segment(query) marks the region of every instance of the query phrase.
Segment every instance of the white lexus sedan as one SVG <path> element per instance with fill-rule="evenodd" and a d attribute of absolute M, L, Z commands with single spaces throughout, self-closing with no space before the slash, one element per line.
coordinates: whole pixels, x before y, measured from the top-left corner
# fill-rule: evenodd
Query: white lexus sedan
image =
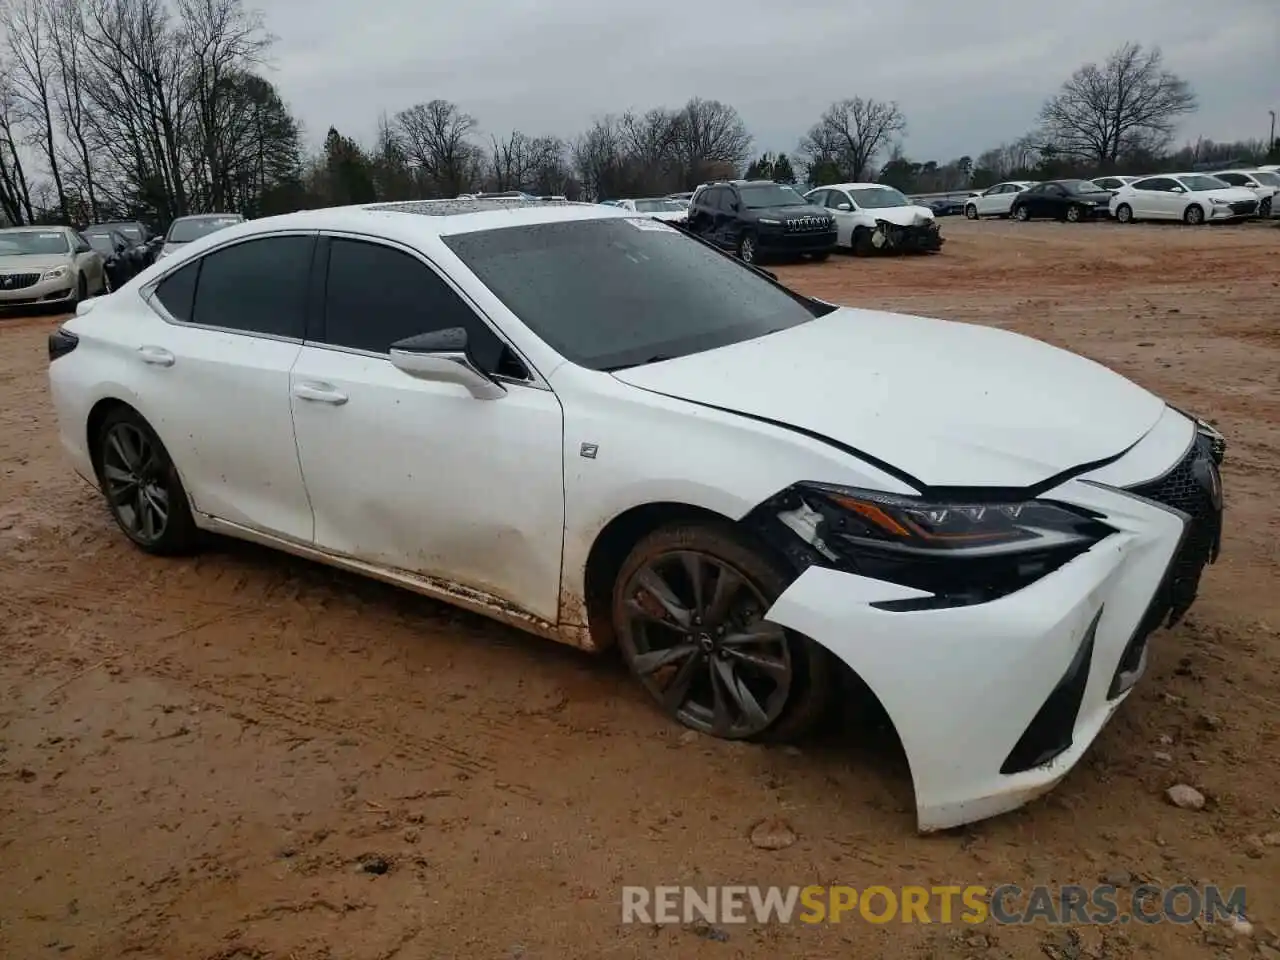
<path fill-rule="evenodd" d="M 539 201 L 433 201 L 315 210 L 234 225 L 188 244 L 108 296 L 91 300 L 49 338 L 50 381 L 62 442 L 74 468 L 103 493 L 119 527 L 143 551 L 173 555 L 197 548 L 202 530 L 230 535 L 383 579 L 588 651 L 616 647 L 657 706 L 684 725 L 721 738 L 787 739 L 825 722 L 842 681 L 857 676 L 893 722 L 909 760 L 921 830 L 949 827 L 1011 810 L 1052 787 L 1073 767 L 1145 669 L 1148 633 L 1184 614 L 1220 541 L 1222 437 L 1132 382 L 1089 360 L 1002 329 L 843 307 L 805 297 L 668 224 L 605 206 Z"/>

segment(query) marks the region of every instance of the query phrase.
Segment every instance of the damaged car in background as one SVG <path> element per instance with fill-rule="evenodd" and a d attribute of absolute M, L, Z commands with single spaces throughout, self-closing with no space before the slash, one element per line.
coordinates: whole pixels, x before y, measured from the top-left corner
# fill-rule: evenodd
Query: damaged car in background
<path fill-rule="evenodd" d="M 1185 614 L 1220 546 L 1224 441 L 1211 427 L 1096 362 L 1005 329 L 844 307 L 809 298 L 672 225 L 612 207 L 554 201 L 408 201 L 294 213 L 231 226 L 186 245 L 108 297 L 91 300 L 48 338 L 49 378 L 61 442 L 75 470 L 101 491 L 123 535 L 151 554 L 197 550 L 204 532 L 234 536 L 400 585 L 587 651 L 617 650 L 655 706 L 680 724 L 717 738 L 786 741 L 829 726 L 847 691 L 858 690 L 882 706 L 907 756 L 920 830 L 948 828 L 1011 810 L 1055 786 L 1077 763 L 1144 672 L 1150 633 Z"/>
<path fill-rule="evenodd" d="M 831 212 L 836 222 L 838 246 L 859 255 L 899 252 L 940 252 L 944 241 L 932 209 L 911 200 L 895 188 L 873 183 L 844 183 L 816 188 L 805 195 L 808 201 Z"/>

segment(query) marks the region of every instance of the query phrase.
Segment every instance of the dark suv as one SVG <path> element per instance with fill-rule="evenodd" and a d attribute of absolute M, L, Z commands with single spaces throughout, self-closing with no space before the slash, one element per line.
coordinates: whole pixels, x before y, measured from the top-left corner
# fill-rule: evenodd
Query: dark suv
<path fill-rule="evenodd" d="M 704 185 L 693 195 L 688 214 L 688 230 L 723 249 L 734 251 L 744 262 L 753 263 L 763 256 L 807 254 L 818 260 L 825 260 L 836 246 L 837 234 L 834 219 L 828 211 L 807 201 L 792 187 L 770 181 L 737 180 Z"/>

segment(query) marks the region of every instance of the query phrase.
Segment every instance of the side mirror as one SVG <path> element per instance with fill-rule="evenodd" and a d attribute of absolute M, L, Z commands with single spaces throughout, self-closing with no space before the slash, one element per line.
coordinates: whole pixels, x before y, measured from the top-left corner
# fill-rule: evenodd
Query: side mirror
<path fill-rule="evenodd" d="M 454 383 L 465 387 L 474 398 L 493 401 L 506 395 L 505 388 L 491 379 L 475 364 L 468 350 L 466 330 L 461 327 L 454 327 L 409 337 L 392 344 L 390 350 L 390 362 L 398 369 L 418 379 L 436 382 Z"/>
<path fill-rule="evenodd" d="M 836 210 L 843 212 L 851 212 L 852 208 L 851 204 L 847 202 L 841 202 L 837 204 Z"/>
<path fill-rule="evenodd" d="M 1182 186 L 1176 186 L 1172 188 L 1172 192 L 1181 194 L 1186 192 Z"/>

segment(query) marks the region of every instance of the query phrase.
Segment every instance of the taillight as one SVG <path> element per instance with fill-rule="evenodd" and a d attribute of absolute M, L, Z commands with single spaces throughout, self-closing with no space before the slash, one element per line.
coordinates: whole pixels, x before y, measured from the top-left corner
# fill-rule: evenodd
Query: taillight
<path fill-rule="evenodd" d="M 50 362 L 64 356 L 74 350 L 79 341 L 78 336 L 60 327 L 48 335 L 48 353 Z"/>

